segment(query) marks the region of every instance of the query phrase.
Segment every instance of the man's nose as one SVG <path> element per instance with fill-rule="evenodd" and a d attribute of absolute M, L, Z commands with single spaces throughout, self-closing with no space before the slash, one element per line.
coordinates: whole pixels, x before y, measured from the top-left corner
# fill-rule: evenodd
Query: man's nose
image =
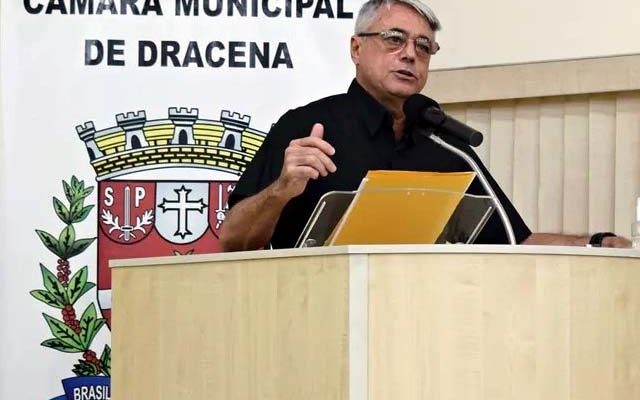
<path fill-rule="evenodd" d="M 408 39 L 405 44 L 401 51 L 401 55 L 403 59 L 407 59 L 413 61 L 415 60 L 417 56 L 416 51 L 416 47 L 415 40 L 411 39 Z"/>

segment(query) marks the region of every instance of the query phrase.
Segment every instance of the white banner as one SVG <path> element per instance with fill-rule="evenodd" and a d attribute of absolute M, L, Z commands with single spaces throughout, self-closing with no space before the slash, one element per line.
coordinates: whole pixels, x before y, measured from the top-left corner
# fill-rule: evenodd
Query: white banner
<path fill-rule="evenodd" d="M 346 91 L 353 74 L 349 53 L 349 39 L 360 1 L 338 0 L 28 0 L 3 2 L 1 31 L 2 150 L 1 193 L 3 265 L 0 269 L 0 355 L 0 399 L 110 399 L 110 277 L 106 262 L 110 258 L 218 252 L 217 235 L 224 216 L 227 197 L 240 173 L 279 116 L 287 110 L 324 96 Z"/>

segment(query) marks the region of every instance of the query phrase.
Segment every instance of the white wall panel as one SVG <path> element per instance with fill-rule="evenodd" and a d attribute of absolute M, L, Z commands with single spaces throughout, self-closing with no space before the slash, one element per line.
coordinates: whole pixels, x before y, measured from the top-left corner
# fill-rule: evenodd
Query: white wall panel
<path fill-rule="evenodd" d="M 489 140 L 490 150 L 489 152 L 491 156 L 488 165 L 494 177 L 507 195 L 511 195 L 513 187 L 513 165 L 514 123 L 514 103 L 510 101 L 496 102 L 491 108 L 491 132 Z"/>
<path fill-rule="evenodd" d="M 477 151 L 505 192 L 512 200 L 531 229 L 538 232 L 556 232 L 584 234 L 600 231 L 613 231 L 628 236 L 635 211 L 635 200 L 640 194 L 640 90 L 614 93 L 596 94 L 450 104 L 444 107 L 451 114 L 484 133 L 485 141 Z"/>
<path fill-rule="evenodd" d="M 614 198 L 615 188 L 615 179 L 611 179 L 615 174 L 616 98 L 615 94 L 593 95 L 589 101 L 589 165 L 588 169 L 589 177 L 589 192 L 588 196 L 589 218 L 588 232 L 609 231 L 614 230 L 613 224 L 615 212 Z"/>
<path fill-rule="evenodd" d="M 589 218 L 588 211 L 588 149 L 589 117 L 588 98 L 584 96 L 573 96 L 568 98 L 565 104 L 564 127 L 564 198 L 563 229 L 564 233 L 585 234 Z"/>
<path fill-rule="evenodd" d="M 564 98 L 560 97 L 542 99 L 540 106 L 540 143 L 539 164 L 545 166 L 540 171 L 540 175 L 538 191 L 538 230 L 542 232 L 561 232 L 563 227 L 564 204 L 564 192 L 563 188 L 564 180 L 564 162 L 563 158 L 564 152 Z"/>
<path fill-rule="evenodd" d="M 476 152 L 486 165 L 490 157 L 490 150 L 491 116 L 491 108 L 485 103 L 471 103 L 467 109 L 466 118 L 467 124 L 473 127 L 477 130 L 485 133 L 483 142 L 476 150 Z"/>
<path fill-rule="evenodd" d="M 615 230 L 630 232 L 630 224 L 635 216 L 635 198 L 640 195 L 640 92 L 631 92 L 620 95 L 617 99 L 616 118 L 616 145 L 615 168 Z"/>
<path fill-rule="evenodd" d="M 518 102 L 515 109 L 513 173 L 513 198 L 520 206 L 519 211 L 532 230 L 538 231 L 538 200 L 537 191 L 539 184 L 539 103 L 539 99 L 533 99 Z"/>

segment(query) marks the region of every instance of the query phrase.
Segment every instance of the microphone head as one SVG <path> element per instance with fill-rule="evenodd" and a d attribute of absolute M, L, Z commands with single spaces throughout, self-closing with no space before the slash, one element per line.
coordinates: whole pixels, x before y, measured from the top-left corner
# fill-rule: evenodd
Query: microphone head
<path fill-rule="evenodd" d="M 403 105 L 403 110 L 407 123 L 411 125 L 420 120 L 420 117 L 423 111 L 431 108 L 435 108 L 440 109 L 440 105 L 434 100 L 428 97 L 421 94 L 413 94 L 406 99 Z"/>

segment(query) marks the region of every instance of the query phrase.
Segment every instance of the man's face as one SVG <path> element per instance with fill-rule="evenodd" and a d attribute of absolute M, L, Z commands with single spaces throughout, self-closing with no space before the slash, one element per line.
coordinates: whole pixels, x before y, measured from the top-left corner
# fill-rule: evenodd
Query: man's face
<path fill-rule="evenodd" d="M 411 95 L 420 92 L 426 84 L 430 56 L 420 55 L 416 50 L 414 38 L 421 36 L 429 38 L 434 43 L 434 35 L 427 21 L 412 7 L 402 4 L 394 4 L 389 7 L 383 5 L 378 9 L 376 18 L 369 28 L 367 32 L 376 32 L 392 30 L 402 31 L 410 38 L 405 47 L 398 51 L 390 51 L 380 36 L 359 37 L 353 36 L 351 42 L 351 51 L 352 59 L 356 66 L 356 77 L 359 83 L 374 97 L 384 103 L 388 101 L 394 102 L 405 99 Z"/>

